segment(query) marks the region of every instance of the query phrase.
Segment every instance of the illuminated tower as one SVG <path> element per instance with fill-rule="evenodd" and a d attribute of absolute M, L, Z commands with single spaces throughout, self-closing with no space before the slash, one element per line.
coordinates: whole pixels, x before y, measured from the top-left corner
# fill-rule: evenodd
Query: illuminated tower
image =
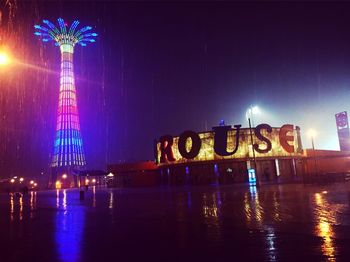
<path fill-rule="evenodd" d="M 85 47 L 88 42 L 95 42 L 96 33 L 89 32 L 93 27 L 86 26 L 76 31 L 79 21 L 74 21 L 68 30 L 67 25 L 62 18 L 58 18 L 58 28 L 48 20 L 43 20 L 44 25 L 35 25 L 36 32 L 34 34 L 40 37 L 43 42 L 54 41 L 56 46 L 59 46 L 61 53 L 61 63 L 60 80 L 59 101 L 57 115 L 57 123 L 53 157 L 51 165 L 53 167 L 66 172 L 82 169 L 86 164 L 80 130 L 79 117 L 78 111 L 74 76 L 73 65 L 73 54 L 75 45 L 78 44 Z"/>

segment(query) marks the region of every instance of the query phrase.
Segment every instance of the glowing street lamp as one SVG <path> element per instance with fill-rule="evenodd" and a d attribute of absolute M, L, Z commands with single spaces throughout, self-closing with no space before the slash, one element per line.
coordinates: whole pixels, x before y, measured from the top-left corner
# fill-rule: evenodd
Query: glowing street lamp
<path fill-rule="evenodd" d="M 254 127 L 253 115 L 257 115 L 261 114 L 261 112 L 260 108 L 256 105 L 252 105 L 247 109 L 246 114 L 246 119 L 249 120 L 250 118 L 253 124 Z"/>
<path fill-rule="evenodd" d="M 15 179 L 13 178 L 9 181 L 13 184 L 15 181 Z"/>
<path fill-rule="evenodd" d="M 61 189 L 61 183 L 58 179 L 55 184 L 56 189 Z"/>
<path fill-rule="evenodd" d="M 0 55 L 0 66 L 9 64 L 10 63 L 10 59 L 8 54 L 3 52 L 1 52 Z"/>
<path fill-rule="evenodd" d="M 18 180 L 21 182 L 25 181 L 24 180 L 24 178 L 22 177 Z"/>
<path fill-rule="evenodd" d="M 307 133 L 308 135 L 312 140 L 312 145 L 314 148 L 313 139 L 317 134 L 315 130 L 313 129 L 309 129 Z"/>
<path fill-rule="evenodd" d="M 34 183 L 33 179 L 32 181 L 31 179 L 30 184 L 33 185 Z"/>
<path fill-rule="evenodd" d="M 64 179 L 68 178 L 67 177 L 67 174 L 63 174 L 62 177 Z"/>

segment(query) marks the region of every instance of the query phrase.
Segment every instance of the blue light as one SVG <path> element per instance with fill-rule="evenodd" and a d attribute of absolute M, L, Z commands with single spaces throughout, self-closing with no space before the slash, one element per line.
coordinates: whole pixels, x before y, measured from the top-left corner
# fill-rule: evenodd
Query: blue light
<path fill-rule="evenodd" d="M 248 180 L 250 185 L 256 185 L 256 178 L 255 169 L 248 169 Z"/>
<path fill-rule="evenodd" d="M 68 33 L 66 31 L 66 27 L 63 19 L 61 18 L 59 18 L 58 21 L 60 28 L 62 33 L 64 34 Z"/>
<path fill-rule="evenodd" d="M 69 31 L 69 35 L 73 35 L 75 30 L 79 23 L 79 21 L 77 20 L 73 22 Z"/>
<path fill-rule="evenodd" d="M 249 187 L 249 189 L 251 196 L 252 199 L 256 199 L 257 197 L 257 190 L 256 185 L 251 184 Z"/>
<path fill-rule="evenodd" d="M 65 262 L 79 261 L 82 257 L 82 245 L 84 237 L 85 221 L 86 214 L 85 211 L 84 206 L 71 204 L 70 202 L 72 201 L 70 194 L 63 190 L 63 195 L 57 192 L 56 203 L 57 210 L 56 208 L 54 231 L 55 229 L 54 236 L 56 253 L 60 261 Z"/>
<path fill-rule="evenodd" d="M 60 34 L 59 30 L 54 26 L 55 25 L 50 22 L 51 21 L 46 20 L 43 20 L 43 22 L 49 26 L 55 33 Z"/>
<path fill-rule="evenodd" d="M 82 33 L 92 29 L 92 26 L 86 26 L 82 28 L 76 32 L 75 31 L 80 21 L 76 20 L 71 24 L 68 32 L 67 27 L 65 22 L 62 18 L 58 18 L 58 23 L 59 27 L 57 28 L 54 24 L 47 20 L 43 20 L 43 23 L 48 26 L 48 28 L 38 25 L 34 25 L 34 28 L 41 31 L 35 33 L 35 35 L 43 37 L 48 40 L 43 42 L 48 42 L 50 38 L 56 42 L 60 46 L 65 44 L 69 44 L 73 46 L 78 43 L 82 46 L 86 46 L 86 43 L 82 44 L 81 42 L 89 42 L 93 43 L 97 41 L 92 38 L 99 35 L 96 33 L 92 33 L 84 34 Z"/>
<path fill-rule="evenodd" d="M 83 27 L 80 31 L 80 33 L 82 33 L 92 29 L 92 27 L 90 26 L 87 26 Z"/>
<path fill-rule="evenodd" d="M 214 164 L 214 173 L 218 173 L 218 165 L 216 164 Z"/>

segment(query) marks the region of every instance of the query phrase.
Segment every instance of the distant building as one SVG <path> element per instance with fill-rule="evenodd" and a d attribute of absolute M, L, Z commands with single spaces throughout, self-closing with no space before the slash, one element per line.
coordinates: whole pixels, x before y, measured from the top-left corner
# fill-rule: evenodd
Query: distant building
<path fill-rule="evenodd" d="M 150 161 L 144 162 L 130 163 L 114 164 L 108 165 L 107 170 L 109 174 L 107 184 L 110 187 L 136 187 L 151 186 L 159 184 L 158 168 L 156 164 Z"/>
<path fill-rule="evenodd" d="M 207 132 L 195 133 L 191 131 L 175 137 L 161 137 L 158 142 L 156 155 L 158 163 L 161 184 L 169 184 L 173 185 L 180 184 L 198 185 L 213 184 L 227 184 L 248 182 L 248 169 L 254 169 L 259 183 L 282 182 L 298 182 L 303 180 L 303 164 L 302 160 L 304 156 L 301 144 L 299 128 L 292 125 L 285 125 L 279 128 L 273 128 L 268 125 L 264 124 L 251 129 L 247 128 L 241 128 L 237 126 L 233 129 L 229 126 L 224 126 L 214 127 L 213 131 Z M 191 153 L 195 147 L 196 152 Z"/>
<path fill-rule="evenodd" d="M 109 185 L 123 187 L 162 185 L 221 185 L 237 183 L 249 183 L 249 173 L 255 173 L 257 183 L 262 185 L 273 183 L 303 183 L 344 181 L 350 179 L 350 152 L 323 150 L 302 149 L 300 128 L 292 125 L 284 125 L 280 127 L 271 127 L 265 123 L 252 129 L 227 126 L 214 127 L 213 131 L 196 133 L 192 131 L 185 131 L 179 136 L 166 135 L 158 138 L 155 148 L 155 162 L 145 162 L 109 165 L 107 171 L 112 173 L 114 178 L 110 180 Z"/>

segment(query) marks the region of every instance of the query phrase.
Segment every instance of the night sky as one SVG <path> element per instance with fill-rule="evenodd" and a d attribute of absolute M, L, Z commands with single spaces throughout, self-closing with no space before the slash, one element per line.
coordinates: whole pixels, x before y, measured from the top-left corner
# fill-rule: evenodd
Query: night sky
<path fill-rule="evenodd" d="M 203 131 L 209 130 L 223 118 L 227 124 L 247 126 L 245 112 L 250 105 L 258 105 L 262 111 L 260 115 L 254 117 L 254 124 L 264 122 L 277 127 L 287 123 L 299 125 L 303 134 L 303 147 L 310 147 L 310 142 L 306 135 L 308 128 L 315 128 L 318 134 L 314 141 L 316 148 L 339 150 L 334 114 L 345 110 L 350 112 L 350 3 L 232 2 L 136 2 L 98 1 L 9 1 L 0 2 L 0 48 L 7 48 L 19 62 L 6 69 L 0 68 L 0 177 L 7 177 L 21 172 L 36 173 L 48 169 L 53 148 L 59 87 L 59 74 L 60 58 L 59 49 L 51 43 L 43 44 L 33 34 L 33 26 L 46 19 L 56 23 L 56 18 L 63 17 L 69 24 L 77 18 L 83 25 L 91 25 L 98 34 L 97 43 L 75 48 L 75 69 L 82 137 L 89 169 L 105 169 L 107 163 L 153 160 L 153 140 L 164 134 L 178 135 L 185 130 Z"/>

